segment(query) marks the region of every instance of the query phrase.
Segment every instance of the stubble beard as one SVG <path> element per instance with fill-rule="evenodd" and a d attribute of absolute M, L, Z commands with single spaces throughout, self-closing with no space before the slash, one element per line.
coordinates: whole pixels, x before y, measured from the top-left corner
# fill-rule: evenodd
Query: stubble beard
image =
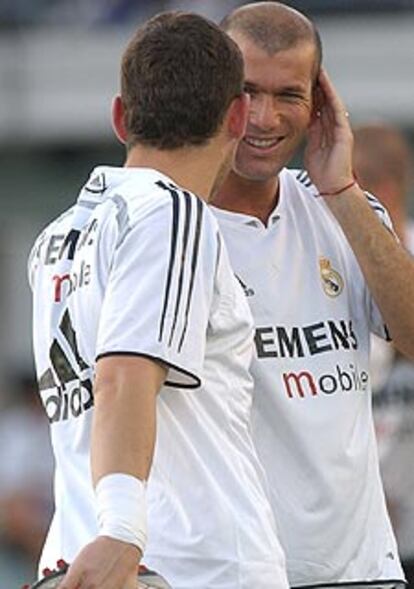
<path fill-rule="evenodd" d="M 262 165 L 253 161 L 243 161 L 243 158 L 237 158 L 237 154 L 233 164 L 233 172 L 238 176 L 246 180 L 249 180 L 253 182 L 266 182 L 276 177 L 284 166 L 280 165 L 276 162 L 270 162 Z"/>

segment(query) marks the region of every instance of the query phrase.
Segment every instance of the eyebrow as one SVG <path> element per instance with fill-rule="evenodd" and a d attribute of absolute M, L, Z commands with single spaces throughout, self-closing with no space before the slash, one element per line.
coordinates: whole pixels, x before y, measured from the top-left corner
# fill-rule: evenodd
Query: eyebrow
<path fill-rule="evenodd" d="M 244 88 L 247 89 L 259 90 L 263 90 L 265 89 L 258 85 L 253 82 L 250 82 L 246 80 L 244 83 Z"/>
<path fill-rule="evenodd" d="M 291 86 L 286 86 L 279 88 L 277 93 L 285 92 L 298 93 L 305 93 L 306 89 L 300 85 L 289 85 Z M 244 87 L 245 91 L 252 90 L 265 92 L 274 93 L 255 83 L 245 80 Z"/>

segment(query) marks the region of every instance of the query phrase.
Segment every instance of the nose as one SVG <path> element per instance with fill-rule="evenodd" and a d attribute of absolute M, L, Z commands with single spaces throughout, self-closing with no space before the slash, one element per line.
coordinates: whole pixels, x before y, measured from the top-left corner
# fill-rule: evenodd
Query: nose
<path fill-rule="evenodd" d="M 251 124 L 263 130 L 273 130 L 277 125 L 280 114 L 275 103 L 273 96 L 264 93 L 256 97 L 251 101 L 250 114 L 249 119 Z"/>

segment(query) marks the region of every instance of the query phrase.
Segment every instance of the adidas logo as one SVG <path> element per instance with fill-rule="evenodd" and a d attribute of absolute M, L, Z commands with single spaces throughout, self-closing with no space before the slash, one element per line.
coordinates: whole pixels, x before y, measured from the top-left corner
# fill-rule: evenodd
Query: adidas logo
<path fill-rule="evenodd" d="M 102 194 L 107 188 L 105 174 L 101 172 L 101 174 L 94 176 L 89 180 L 85 186 L 85 190 L 91 193 L 98 194 Z"/>
<path fill-rule="evenodd" d="M 255 292 L 253 288 L 247 286 L 240 277 L 236 274 L 235 275 L 236 277 L 243 289 L 246 297 L 250 297 L 255 295 Z"/>

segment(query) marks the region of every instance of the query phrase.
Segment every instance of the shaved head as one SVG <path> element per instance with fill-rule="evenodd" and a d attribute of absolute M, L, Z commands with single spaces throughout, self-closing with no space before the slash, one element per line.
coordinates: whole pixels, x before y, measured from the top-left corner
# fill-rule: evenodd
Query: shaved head
<path fill-rule="evenodd" d="M 316 79 L 322 60 L 322 48 L 319 34 L 314 24 L 305 15 L 294 9 L 279 2 L 267 1 L 247 4 L 234 10 L 222 20 L 221 26 L 229 35 L 233 32 L 241 33 L 270 55 L 289 49 L 303 43 L 313 44 L 315 48 L 315 63 L 314 74 Z"/>

